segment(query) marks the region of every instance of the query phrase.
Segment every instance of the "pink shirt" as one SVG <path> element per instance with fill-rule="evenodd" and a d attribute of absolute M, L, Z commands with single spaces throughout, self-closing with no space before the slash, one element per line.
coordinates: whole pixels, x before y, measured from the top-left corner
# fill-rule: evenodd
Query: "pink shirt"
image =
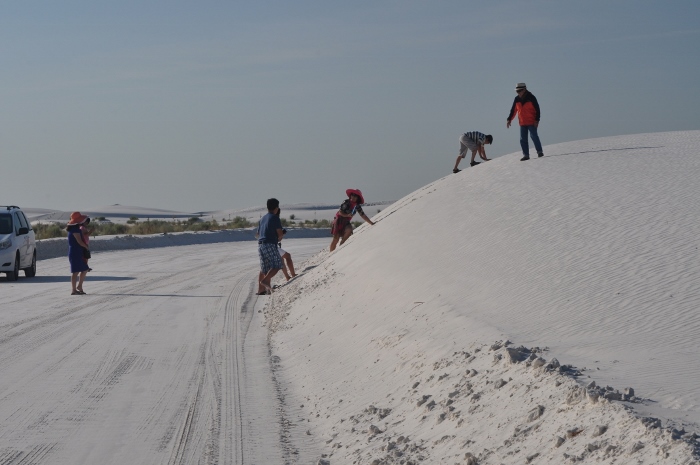
<path fill-rule="evenodd" d="M 82 234 L 83 241 L 84 241 L 86 245 L 89 245 L 89 232 L 87 228 L 83 225 L 81 225 L 80 228 L 80 230 Z"/>

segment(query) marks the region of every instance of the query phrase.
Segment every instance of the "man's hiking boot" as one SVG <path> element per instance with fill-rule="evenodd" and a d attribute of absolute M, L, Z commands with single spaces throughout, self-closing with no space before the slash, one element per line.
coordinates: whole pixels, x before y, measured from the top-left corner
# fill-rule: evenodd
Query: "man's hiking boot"
<path fill-rule="evenodd" d="M 471 162 L 470 164 L 472 167 L 477 165 L 481 163 L 479 162 L 478 162 L 474 161 L 476 162 Z"/>
<path fill-rule="evenodd" d="M 538 157 L 543 157 L 544 155 L 544 153 L 542 152 L 538 152 Z"/>
<path fill-rule="evenodd" d="M 455 173 L 455 174 L 461 171 L 460 169 L 455 168 L 454 170 L 453 168 L 453 173 Z"/>
<path fill-rule="evenodd" d="M 524 157 L 519 160 L 521 161 L 525 161 L 530 159 L 530 157 L 528 156 L 524 156 Z"/>

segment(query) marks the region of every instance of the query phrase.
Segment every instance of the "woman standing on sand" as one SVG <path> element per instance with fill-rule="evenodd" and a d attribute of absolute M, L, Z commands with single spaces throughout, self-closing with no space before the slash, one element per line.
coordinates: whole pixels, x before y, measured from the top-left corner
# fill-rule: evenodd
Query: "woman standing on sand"
<path fill-rule="evenodd" d="M 364 213 L 361 206 L 364 202 L 364 197 L 359 189 L 347 189 L 345 194 L 349 197 L 341 205 L 339 210 L 336 214 L 332 224 L 331 231 L 333 238 L 330 247 L 331 252 L 335 250 L 339 240 L 341 246 L 353 233 L 353 228 L 350 222 L 356 212 L 362 217 L 364 221 L 374 226 L 374 224 Z"/>
<path fill-rule="evenodd" d="M 83 290 L 83 284 L 88 268 L 85 258 L 89 253 L 89 249 L 82 236 L 80 226 L 89 218 L 79 212 L 73 212 L 67 225 L 69 250 L 68 254 L 71 270 L 71 281 L 72 291 L 71 295 L 82 295 L 86 294 Z"/>

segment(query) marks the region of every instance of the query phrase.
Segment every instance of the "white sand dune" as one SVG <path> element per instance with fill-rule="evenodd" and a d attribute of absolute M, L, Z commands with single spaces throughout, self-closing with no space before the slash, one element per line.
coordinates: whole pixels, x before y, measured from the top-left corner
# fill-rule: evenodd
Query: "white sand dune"
<path fill-rule="evenodd" d="M 517 153 L 439 180 L 389 206 L 381 205 L 374 228 L 363 224 L 349 242 L 330 255 L 326 250 L 296 268 L 304 273 L 272 296 L 265 312 L 270 329 L 271 361 L 278 391 L 257 423 L 248 425 L 249 441 L 219 452 L 223 461 L 243 450 L 248 457 L 276 457 L 282 449 L 289 463 L 376 464 L 456 463 L 463 464 L 579 463 L 697 464 L 700 415 L 700 365 L 696 362 L 700 265 L 697 234 L 700 227 L 698 197 L 700 131 L 613 137 L 546 146 L 547 157 L 520 163 Z M 250 240 L 250 230 L 143 237 L 94 238 L 95 251 L 196 244 L 217 258 L 216 242 Z M 53 289 L 30 290 L 58 277 L 42 277 L 42 260 L 38 280 L 6 284 L 6 292 L 28 291 L 25 297 L 13 296 L 7 318 L 24 318 L 25 299 L 34 298 L 41 312 L 53 309 Z M 71 443 L 76 453 L 107 457 L 109 440 L 96 433 L 89 443 Z M 272 387 L 261 384 L 242 392 L 241 405 L 264 405 Z M 157 218 L 156 209 L 114 206 L 92 216 L 124 215 Z M 43 445 L 51 436 L 42 430 L 31 436 L 46 463 L 58 448 Z M 254 365 L 262 370 L 268 350 L 258 344 L 262 335 L 250 332 L 247 341 L 256 341 Z M 147 265 L 170 264 L 190 248 L 172 248 Z M 65 240 L 42 241 L 40 253 L 64 255 Z M 111 424 L 112 433 L 125 437 L 133 433 L 127 420 Z M 282 210 L 306 215 L 323 210 L 320 204 Z M 242 284 L 257 260 L 253 248 L 240 277 Z M 7 407 L 5 434 L 13 434 L 13 409 Z M 191 448 L 192 457 L 209 457 L 206 448 Z M 68 212 L 36 211 L 55 220 Z M 8 436 L 2 447 L 17 448 L 19 443 Z M 18 363 L 15 368 L 34 371 L 32 363 Z M 124 443 L 115 444 L 121 457 L 129 450 Z M 26 392 L 41 393 L 42 383 Z M 328 204 L 329 219 L 338 206 Z M 94 413 L 104 421 L 118 418 Z M 163 453 L 150 451 L 146 461 Z M 56 272 L 66 263 L 51 264 Z M 257 208 L 245 209 L 254 218 Z M 163 342 L 171 336 L 160 331 Z"/>
<path fill-rule="evenodd" d="M 83 214 L 93 217 L 93 218 L 102 217 L 114 222 L 124 223 L 132 217 L 136 217 L 140 219 L 158 219 L 165 220 L 184 219 L 200 215 L 197 213 L 191 213 L 152 208 L 114 204 L 109 206 L 79 210 Z M 59 222 L 64 223 L 70 220 L 71 211 L 64 211 L 30 207 L 23 210 L 31 222 Z"/>
<path fill-rule="evenodd" d="M 273 333 L 273 352 L 280 360 L 278 375 L 286 384 L 290 421 L 313 438 L 329 463 L 401 463 L 558 464 L 579 461 L 586 463 L 692 463 L 700 412 L 700 338 L 700 256 L 698 249 L 700 226 L 700 130 L 613 137 L 546 146 L 546 157 L 520 163 L 517 153 L 447 176 L 413 193 L 375 215 L 376 226 L 363 225 L 347 243 L 332 254 L 324 251 L 306 264 L 306 273 L 274 295 L 266 311 Z M 581 370 L 578 378 L 552 362 L 554 358 Z M 608 401 L 624 395 L 629 402 Z M 662 421 L 638 418 L 653 416 Z"/>
<path fill-rule="evenodd" d="M 125 216 L 129 215 L 141 217 L 148 217 L 169 218 L 189 215 L 192 217 L 193 213 L 154 208 L 150 208 L 135 206 L 128 206 L 117 204 L 86 210 L 93 213 L 99 213 L 105 216 Z"/>

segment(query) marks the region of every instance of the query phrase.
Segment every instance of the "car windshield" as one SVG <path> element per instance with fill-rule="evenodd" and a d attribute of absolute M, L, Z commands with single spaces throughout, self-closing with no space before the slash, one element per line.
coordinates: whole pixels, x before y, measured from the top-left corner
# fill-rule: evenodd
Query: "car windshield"
<path fill-rule="evenodd" d="M 10 214 L 4 213 L 0 215 L 0 235 L 4 235 L 9 234 L 13 232 L 12 225 L 12 219 Z"/>

